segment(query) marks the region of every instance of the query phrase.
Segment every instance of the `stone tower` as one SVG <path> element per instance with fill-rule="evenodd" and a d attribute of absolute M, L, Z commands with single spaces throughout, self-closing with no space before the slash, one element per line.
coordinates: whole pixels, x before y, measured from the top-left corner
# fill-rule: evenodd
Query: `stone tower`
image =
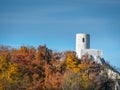
<path fill-rule="evenodd" d="M 81 50 L 84 49 L 90 49 L 90 35 L 88 34 L 76 34 L 76 52 L 78 57 L 81 58 Z"/>

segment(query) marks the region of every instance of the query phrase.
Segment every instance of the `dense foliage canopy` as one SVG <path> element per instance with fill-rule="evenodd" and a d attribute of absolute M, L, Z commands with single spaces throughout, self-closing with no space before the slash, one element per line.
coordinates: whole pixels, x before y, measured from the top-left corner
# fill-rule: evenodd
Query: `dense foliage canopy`
<path fill-rule="evenodd" d="M 101 74 L 101 71 L 104 71 L 104 65 L 97 64 L 97 63 L 92 60 L 89 60 L 88 56 L 86 55 L 81 58 L 83 59 L 78 59 L 78 57 L 76 57 L 76 53 L 74 51 L 58 52 L 54 52 L 54 51 L 47 48 L 46 45 L 42 45 L 44 46 L 38 46 L 37 50 L 33 47 L 29 47 L 23 46 L 19 49 L 10 48 L 5 46 L 1 46 L 0 49 L 0 90 L 113 90 L 114 82 L 114 81 L 108 78 L 106 73 Z"/>

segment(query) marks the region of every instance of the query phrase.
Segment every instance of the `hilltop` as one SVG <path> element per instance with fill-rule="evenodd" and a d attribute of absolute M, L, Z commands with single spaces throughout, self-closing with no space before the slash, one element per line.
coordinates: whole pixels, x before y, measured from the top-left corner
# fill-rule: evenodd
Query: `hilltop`
<path fill-rule="evenodd" d="M 108 73 L 106 71 L 106 67 L 108 67 L 116 72 L 116 70 L 108 64 L 104 64 L 102 65 L 97 63 L 93 60 L 90 60 L 87 55 L 82 56 L 80 60 L 77 56 L 76 58 L 76 54 L 74 51 L 56 52 L 52 51 L 54 50 L 49 49 L 44 45 L 42 46 L 38 46 L 38 48 L 22 46 L 21 47 L 20 49 L 11 48 L 3 46 L 0 49 L 0 89 L 3 90 L 3 89 L 10 90 L 10 89 L 15 90 L 19 89 L 30 90 L 78 90 L 114 90 L 114 88 L 116 84 L 116 80 L 120 78 L 117 77 L 113 79 L 109 77 Z"/>

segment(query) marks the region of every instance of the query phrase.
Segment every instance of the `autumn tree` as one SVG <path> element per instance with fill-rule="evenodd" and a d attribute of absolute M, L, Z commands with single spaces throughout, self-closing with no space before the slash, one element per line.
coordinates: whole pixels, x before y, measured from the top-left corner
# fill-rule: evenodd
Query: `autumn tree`
<path fill-rule="evenodd" d="M 78 67 L 79 60 L 76 56 L 76 53 L 73 51 L 69 51 L 65 52 L 65 59 L 66 65 L 66 69 L 71 70 L 75 72 L 78 72 L 79 68 Z"/>
<path fill-rule="evenodd" d="M 17 64 L 12 63 L 10 62 L 11 56 L 9 52 L 10 51 L 3 51 L 1 52 L 0 53 L 0 89 L 3 90 L 8 90 L 9 89 L 16 90 L 17 86 L 18 88 L 19 78 L 19 73 Z"/>

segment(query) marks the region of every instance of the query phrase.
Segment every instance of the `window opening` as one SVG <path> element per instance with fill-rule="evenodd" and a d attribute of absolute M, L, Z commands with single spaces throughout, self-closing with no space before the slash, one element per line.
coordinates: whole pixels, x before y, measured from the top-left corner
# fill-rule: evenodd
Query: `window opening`
<path fill-rule="evenodd" d="M 85 40 L 86 39 L 82 38 L 82 42 L 85 42 Z"/>

